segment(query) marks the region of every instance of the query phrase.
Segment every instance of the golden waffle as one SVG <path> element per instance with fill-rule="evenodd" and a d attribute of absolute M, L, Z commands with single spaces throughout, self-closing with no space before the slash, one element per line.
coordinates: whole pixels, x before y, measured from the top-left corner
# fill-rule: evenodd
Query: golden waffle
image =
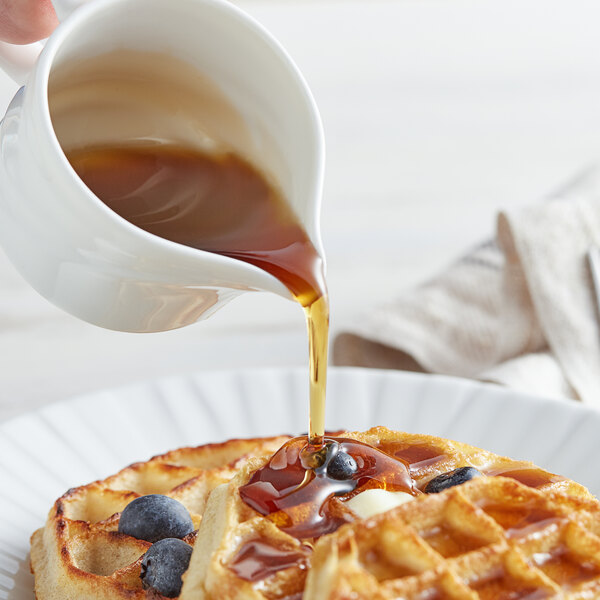
<path fill-rule="evenodd" d="M 168 495 L 182 502 L 190 512 L 195 527 L 201 526 L 198 539 L 195 531 L 185 539 L 196 547 L 180 598 L 187 600 L 209 597 L 270 599 L 300 597 L 312 561 L 314 543 L 304 543 L 282 531 L 269 519 L 257 513 L 240 499 L 239 487 L 290 438 L 282 437 L 234 441 L 193 448 L 180 449 L 131 466 L 104 480 L 70 490 L 55 502 L 45 526 L 32 536 L 31 558 L 37 600 L 101 600 L 159 598 L 158 594 L 143 589 L 139 578 L 141 558 L 151 544 L 117 532 L 119 516 L 126 505 L 140 495 L 155 493 Z M 412 435 L 376 428 L 364 433 L 346 433 L 342 435 L 382 448 L 406 461 L 412 477 L 421 488 L 432 477 L 460 466 L 472 465 L 489 474 L 507 473 L 537 487 L 541 494 L 561 497 L 562 490 L 584 499 L 591 497 L 585 488 L 573 482 L 542 471 L 530 463 L 516 462 L 467 445 L 429 436 Z M 248 581 L 238 575 L 252 560 L 252 553 L 270 553 L 269 565 Z M 322 538 L 316 545 L 317 554 L 329 540 L 341 539 L 354 524 Z M 335 500 L 335 510 L 349 522 L 358 517 L 343 503 Z M 357 562 L 357 576 L 366 583 L 369 569 L 361 571 Z M 323 571 L 315 569 L 310 578 L 323 577 Z M 340 541 L 338 558 L 347 560 Z M 355 521 L 358 527 L 372 521 Z M 500 477 L 484 480 L 503 481 Z"/>
<path fill-rule="evenodd" d="M 422 495 L 416 500 L 366 520 L 343 526 L 334 534 L 321 538 L 315 548 L 303 600 L 331 600 L 343 598 L 389 600 L 400 598 L 407 600 L 442 599 L 457 600 L 580 599 L 600 597 L 600 508 L 598 501 L 533 489 L 503 477 L 476 478 L 438 494 Z"/>
<path fill-rule="evenodd" d="M 249 440 L 232 440 L 224 443 L 176 450 L 142 463 L 137 463 L 104 480 L 70 490 L 57 500 L 50 512 L 45 527 L 35 532 L 31 542 L 31 564 L 35 579 L 36 600 L 112 600 L 124 598 L 131 600 L 160 597 L 143 589 L 139 578 L 141 557 L 152 544 L 117 532 L 119 515 L 126 505 L 138 496 L 154 493 L 168 495 L 183 503 L 189 511 L 195 527 L 199 526 L 208 496 L 216 486 L 229 480 L 250 457 L 269 456 L 288 438 L 279 437 Z M 193 532 L 185 541 L 193 543 L 195 536 Z"/>
<path fill-rule="evenodd" d="M 481 591 L 478 597 L 459 579 L 485 567 L 489 576 L 502 570 L 504 557 L 512 570 L 517 552 L 500 551 L 510 544 L 500 525 L 475 506 L 478 502 L 493 501 L 516 502 L 530 498 L 542 503 L 552 517 L 560 520 L 570 512 L 581 512 L 582 527 L 596 515 L 597 503 L 584 487 L 567 479 L 549 474 L 530 463 L 511 460 L 464 444 L 430 436 L 405 434 L 374 427 L 365 433 L 344 433 L 343 437 L 360 441 L 379 448 L 404 460 L 412 478 L 420 490 L 435 476 L 463 466 L 473 466 L 485 474 L 503 476 L 477 478 L 464 489 L 478 498 L 469 504 L 454 492 L 462 486 L 437 494 L 426 495 L 377 517 L 362 521 L 341 499 L 332 499 L 332 510 L 340 519 L 351 522 L 334 533 L 322 536 L 319 540 L 299 540 L 276 526 L 276 521 L 257 512 L 241 499 L 240 490 L 269 459 L 264 457 L 249 461 L 229 483 L 217 487 L 210 495 L 180 598 L 184 600 L 215 599 L 296 600 L 301 598 L 308 578 L 305 600 L 321 599 L 358 598 L 368 594 L 376 598 L 406 598 L 424 600 L 455 598 L 493 598 L 497 600 L 516 600 L 527 596 L 504 594 L 503 582 L 491 595 Z M 464 540 L 482 540 L 480 554 L 472 554 L 457 545 L 464 569 L 460 575 L 445 565 L 446 558 L 435 549 L 435 535 L 443 539 L 447 528 L 462 517 L 461 509 L 477 518 L 464 522 L 468 534 Z M 428 543 L 399 516 L 402 529 L 395 525 L 396 516 L 430 506 L 429 519 Z M 386 560 L 393 563 L 395 552 L 403 556 L 403 565 L 395 571 L 388 570 Z M 393 525 L 381 540 L 378 530 L 389 514 Z M 388 590 L 379 578 L 389 572 L 393 575 Z M 361 554 L 362 535 L 373 543 Z M 561 535 L 570 529 L 549 523 L 548 530 L 560 529 Z M 381 572 L 377 572 L 380 546 L 382 550 Z M 546 576 L 544 589 L 555 590 Z M 462 540 L 462 530 L 458 526 L 457 543 Z M 460 499 L 446 503 L 448 497 Z M 368 568 L 361 560 L 367 556 Z M 413 576 L 424 572 L 419 580 Z M 542 555 L 544 545 L 539 541 Z"/>

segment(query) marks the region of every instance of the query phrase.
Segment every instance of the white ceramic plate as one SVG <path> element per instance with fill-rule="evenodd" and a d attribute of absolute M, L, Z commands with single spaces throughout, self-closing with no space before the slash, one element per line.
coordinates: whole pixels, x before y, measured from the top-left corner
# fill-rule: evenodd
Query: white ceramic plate
<path fill-rule="evenodd" d="M 42 525 L 52 502 L 68 488 L 107 476 L 128 464 L 180 446 L 201 444 L 228 438 L 304 431 L 307 418 L 307 374 L 305 369 L 274 369 L 245 371 L 205 373 L 97 393 L 56 404 L 0 425 L 0 599 L 32 600 L 32 580 L 28 567 L 29 535 Z M 364 429 L 377 424 L 413 432 L 422 432 L 456 439 L 519 459 L 528 459 L 554 472 L 568 476 L 588 486 L 597 495 L 600 491 L 600 413 L 574 403 L 549 401 L 459 379 L 384 371 L 349 369 L 331 369 L 327 423 L 330 428 Z"/>

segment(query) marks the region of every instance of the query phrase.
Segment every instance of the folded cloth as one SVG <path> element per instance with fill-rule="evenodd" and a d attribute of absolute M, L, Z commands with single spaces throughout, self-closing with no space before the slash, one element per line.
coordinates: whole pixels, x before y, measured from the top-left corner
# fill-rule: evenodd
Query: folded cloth
<path fill-rule="evenodd" d="M 552 397 L 580 399 L 600 408 L 600 328 L 597 302 L 587 258 L 588 251 L 600 243 L 600 169 L 588 171 L 550 198 L 520 210 L 501 213 L 498 217 L 496 239 L 478 246 L 437 277 L 414 289 L 403 292 L 396 299 L 365 314 L 334 340 L 333 358 L 334 364 L 416 370 L 473 378 L 500 383 L 522 391 Z"/>

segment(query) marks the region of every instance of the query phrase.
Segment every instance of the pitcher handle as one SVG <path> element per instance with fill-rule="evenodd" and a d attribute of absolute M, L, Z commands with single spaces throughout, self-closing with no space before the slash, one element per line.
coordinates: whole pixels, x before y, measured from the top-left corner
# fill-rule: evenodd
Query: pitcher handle
<path fill-rule="evenodd" d="M 25 45 L 15 45 L 0 41 L 0 68 L 4 71 L 16 82 L 21 85 L 24 84 L 36 61 L 43 46 L 41 42 Z M 51 0 L 59 21 L 63 21 L 75 10 L 81 5 L 89 0 Z"/>

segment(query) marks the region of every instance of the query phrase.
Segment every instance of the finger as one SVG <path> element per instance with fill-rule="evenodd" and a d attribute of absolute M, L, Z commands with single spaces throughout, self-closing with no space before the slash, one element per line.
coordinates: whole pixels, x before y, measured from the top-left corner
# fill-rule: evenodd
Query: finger
<path fill-rule="evenodd" d="M 27 44 L 48 37 L 58 24 L 56 15 L 50 0 L 0 0 L 0 39 L 14 44 Z"/>

